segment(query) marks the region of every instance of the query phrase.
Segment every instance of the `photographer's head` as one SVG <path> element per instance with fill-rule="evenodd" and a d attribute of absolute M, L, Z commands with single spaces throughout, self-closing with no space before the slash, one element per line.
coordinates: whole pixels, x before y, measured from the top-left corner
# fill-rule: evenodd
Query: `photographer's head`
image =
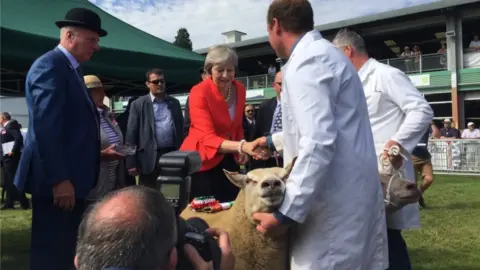
<path fill-rule="evenodd" d="M 176 242 L 176 219 L 173 208 L 165 199 L 161 193 L 149 188 L 139 186 L 135 186 L 112 192 L 91 208 L 84 218 L 80 226 L 75 261 L 78 270 L 104 269 L 110 267 L 117 267 L 135 270 L 152 270 L 175 269 L 177 258 L 175 246 Z"/>

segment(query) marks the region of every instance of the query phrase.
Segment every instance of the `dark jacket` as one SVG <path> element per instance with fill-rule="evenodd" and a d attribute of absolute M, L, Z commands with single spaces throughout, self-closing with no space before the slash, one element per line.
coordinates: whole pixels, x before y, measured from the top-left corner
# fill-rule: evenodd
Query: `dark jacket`
<path fill-rule="evenodd" d="M 23 151 L 15 178 L 15 183 L 20 191 L 25 191 L 35 196 L 46 197 L 52 197 L 52 186 L 66 180 L 70 180 L 74 188 L 76 198 L 85 198 L 96 184 L 99 175 L 100 151 L 99 114 L 80 74 L 74 69 L 66 56 L 59 48 L 55 49 L 41 56 L 33 63 L 26 77 L 26 87 L 25 91 L 27 106 L 29 113 L 29 124 Z"/>
<path fill-rule="evenodd" d="M 128 169 L 135 168 L 139 169 L 140 173 L 145 174 L 151 173 L 156 167 L 157 146 L 155 130 L 155 123 L 153 111 L 153 103 L 150 94 L 148 94 L 133 101 L 129 115 L 126 136 L 126 144 L 137 145 L 137 154 L 134 156 L 129 156 L 126 160 Z M 167 106 L 171 113 L 174 124 L 175 138 L 175 148 L 179 148 L 183 140 L 183 118 L 180 103 L 177 99 L 168 95 L 166 97 Z"/>
<path fill-rule="evenodd" d="M 263 102 L 260 106 L 256 113 L 256 128 L 255 130 L 254 139 L 264 136 L 269 135 L 270 133 L 271 125 L 273 120 L 273 116 L 275 109 L 277 105 L 277 97 L 273 97 Z"/>
<path fill-rule="evenodd" d="M 8 156 L 7 153 L 3 153 L 3 147 L 0 147 L 0 158 L 2 161 L 7 160 L 18 160 L 20 157 L 22 149 L 24 144 L 22 135 L 20 130 L 20 126 L 17 120 L 11 119 L 3 128 L 0 135 L 0 140 L 1 144 L 12 142 L 14 142 L 12 150 L 12 156 Z"/>
<path fill-rule="evenodd" d="M 187 97 L 185 105 L 184 116 L 184 123 L 183 127 L 184 137 L 187 137 L 190 127 L 190 123 L 189 106 L 189 97 Z"/>

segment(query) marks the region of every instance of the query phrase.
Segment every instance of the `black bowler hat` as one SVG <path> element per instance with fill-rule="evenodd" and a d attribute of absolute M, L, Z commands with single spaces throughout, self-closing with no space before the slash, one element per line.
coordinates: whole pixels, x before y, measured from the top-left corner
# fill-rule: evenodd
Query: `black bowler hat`
<path fill-rule="evenodd" d="M 59 20 L 54 23 L 60 28 L 67 26 L 73 26 L 85 28 L 94 31 L 98 33 L 101 38 L 107 35 L 107 32 L 101 28 L 101 20 L 99 16 L 94 12 L 88 9 L 84 8 L 73 8 L 68 11 L 65 16 L 64 20 Z"/>

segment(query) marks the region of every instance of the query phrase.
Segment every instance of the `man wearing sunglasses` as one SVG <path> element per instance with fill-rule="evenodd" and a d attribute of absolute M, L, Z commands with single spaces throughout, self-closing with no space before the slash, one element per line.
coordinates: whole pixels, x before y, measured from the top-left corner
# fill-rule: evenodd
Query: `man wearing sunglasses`
<path fill-rule="evenodd" d="M 126 144 L 137 145 L 137 151 L 136 155 L 127 157 L 127 167 L 130 175 L 139 175 L 139 184 L 151 187 L 155 187 L 156 179 L 159 173 L 157 163 L 161 155 L 178 149 L 183 140 L 183 117 L 179 101 L 175 98 L 166 94 L 166 83 L 163 71 L 159 69 L 151 69 L 146 74 L 146 85 L 149 91 L 147 95 L 139 98 L 132 103 L 127 126 L 126 139 Z"/>

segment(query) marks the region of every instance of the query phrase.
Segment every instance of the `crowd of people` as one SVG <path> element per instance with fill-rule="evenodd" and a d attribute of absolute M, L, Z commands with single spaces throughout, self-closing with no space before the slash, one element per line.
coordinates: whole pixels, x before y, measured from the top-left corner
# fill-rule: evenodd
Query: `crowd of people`
<path fill-rule="evenodd" d="M 407 179 L 415 179 L 412 154 L 427 134 L 434 115 L 428 103 L 403 72 L 369 57 L 362 37 L 350 29 L 340 31 L 331 44 L 314 28 L 313 11 L 308 0 L 274 0 L 267 10 L 267 27 L 270 44 L 285 64 L 275 75 L 273 86 L 278 96 L 263 103 L 255 118 L 249 117 L 254 109 L 246 104 L 246 89 L 234 77 L 239 64 L 236 52 L 224 44 L 210 48 L 201 71 L 202 80 L 191 89 L 184 117 L 178 100 L 167 94 L 165 73 L 157 68 L 146 72 L 147 94 L 132 101 L 123 117 L 114 119 L 103 102 L 106 88 L 97 76 L 83 74 L 79 67 L 99 49 L 99 39 L 107 35 L 97 14 L 85 8 L 72 9 L 56 24 L 60 29 L 60 45 L 35 60 L 26 76 L 26 97 L 30 120 L 28 130 L 14 181 L 19 194 L 30 193 L 32 197 L 32 220 L 30 269 L 128 269 L 133 270 L 174 269 L 178 259 L 176 221 L 173 210 L 161 193 L 155 190 L 159 156 L 177 150 L 198 152 L 202 160 L 202 168 L 191 176 L 191 197 L 212 196 L 221 201 L 233 201 L 239 191 L 225 176 L 223 170 L 238 171 L 240 165 L 246 165 L 248 169 L 279 166 L 296 158 L 296 162 L 286 182 L 285 199 L 275 212 L 256 215 L 258 233 L 273 233 L 291 227 L 290 269 L 310 269 L 407 270 L 412 269 L 402 230 L 419 227 L 419 208 L 412 203 L 393 213 L 386 214 L 378 170 L 378 156 L 386 158 L 398 169 L 403 168 Z M 228 233 L 214 228 L 208 232 L 217 237 L 222 251 L 221 269 L 234 269 L 235 258 L 230 249 Z M 205 262 L 191 246 L 184 246 L 185 253 L 196 269 L 213 269 L 211 262 Z M 136 155 L 124 155 L 115 147 L 122 144 L 136 146 Z M 393 146 L 399 147 L 406 159 L 387 151 Z M 7 114 L 0 116 L 6 127 L 13 124 Z"/>

